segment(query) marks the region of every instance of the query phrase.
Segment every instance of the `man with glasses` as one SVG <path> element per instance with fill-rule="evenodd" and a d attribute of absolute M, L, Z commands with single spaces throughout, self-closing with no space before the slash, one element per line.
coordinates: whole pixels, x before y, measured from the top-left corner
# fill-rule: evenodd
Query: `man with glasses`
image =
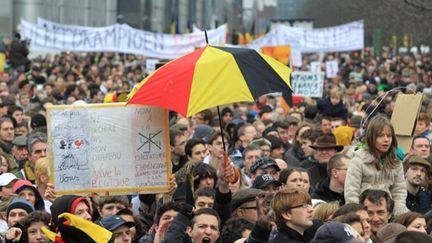
<path fill-rule="evenodd" d="M 256 223 L 258 216 L 256 204 L 256 197 L 262 198 L 265 193 L 263 190 L 252 188 L 246 188 L 248 189 L 243 189 L 235 193 L 232 198 L 232 216 L 237 218 L 241 218 L 247 220 L 252 223 Z"/>
<path fill-rule="evenodd" d="M 323 222 L 313 221 L 313 209 L 310 195 L 302 189 L 296 188 L 287 188 L 279 191 L 274 197 L 272 201 L 271 206 L 275 214 L 276 219 L 276 223 L 278 227 L 278 232 L 276 236 L 270 243 L 275 242 L 302 242 L 307 243 L 312 240 L 318 227 Z"/>
<path fill-rule="evenodd" d="M 319 182 L 317 186 L 313 191 L 311 195 L 313 199 L 319 199 L 327 202 L 338 201 L 341 206 L 345 204 L 344 195 L 344 187 L 347 169 L 351 160 L 348 156 L 339 154 L 332 157 L 327 165 L 328 177 L 320 182 Z"/>
<path fill-rule="evenodd" d="M 35 177 L 34 170 L 36 165 L 36 161 L 41 158 L 47 157 L 47 136 L 43 133 L 37 132 L 29 135 L 27 141 L 27 147 L 29 152 L 28 159 L 24 164 L 22 169 L 15 174 L 19 178 L 28 180 L 35 184 Z"/>

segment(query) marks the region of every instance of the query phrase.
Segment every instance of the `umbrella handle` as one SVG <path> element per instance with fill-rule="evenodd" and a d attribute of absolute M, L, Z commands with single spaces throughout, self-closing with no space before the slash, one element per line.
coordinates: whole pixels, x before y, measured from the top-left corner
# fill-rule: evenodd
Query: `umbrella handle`
<path fill-rule="evenodd" d="M 233 167 L 233 171 L 234 173 L 232 176 L 228 177 L 227 178 L 228 182 L 232 184 L 237 182 L 239 180 L 240 176 L 238 169 L 235 167 Z M 231 162 L 228 157 L 226 150 L 224 153 L 224 167 L 226 167 L 231 166 Z"/>

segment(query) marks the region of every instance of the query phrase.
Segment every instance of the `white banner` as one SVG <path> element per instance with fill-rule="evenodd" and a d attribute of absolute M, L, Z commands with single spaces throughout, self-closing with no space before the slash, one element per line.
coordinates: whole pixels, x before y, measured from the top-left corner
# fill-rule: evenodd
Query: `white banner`
<path fill-rule="evenodd" d="M 302 96 L 307 97 L 314 97 L 321 98 L 323 93 L 324 79 L 324 72 L 310 72 L 296 71 L 291 73 L 291 79 L 294 95 Z"/>
<path fill-rule="evenodd" d="M 364 24 L 362 20 L 337 26 L 325 28 L 313 29 L 296 28 L 284 26 L 279 26 L 271 31 L 263 37 L 256 40 L 247 46 L 259 50 L 262 46 L 275 45 L 291 45 L 293 49 L 299 48 L 301 52 L 327 52 L 346 51 L 359 50 L 364 48 Z"/>
<path fill-rule="evenodd" d="M 164 59 L 173 59 L 194 51 L 196 47 L 203 47 L 206 43 L 204 32 L 196 33 L 174 35 L 144 31 L 135 29 L 125 24 L 116 24 L 105 27 L 84 27 L 67 25 L 63 25 L 49 21 L 38 19 L 40 26 L 21 19 L 21 38 L 30 40 L 30 48 L 35 50 L 70 51 L 97 52 L 111 51 L 116 52 L 129 53 Z M 226 30 L 226 24 L 215 29 L 207 31 L 208 39 L 210 45 L 222 46 L 225 44 Z"/>

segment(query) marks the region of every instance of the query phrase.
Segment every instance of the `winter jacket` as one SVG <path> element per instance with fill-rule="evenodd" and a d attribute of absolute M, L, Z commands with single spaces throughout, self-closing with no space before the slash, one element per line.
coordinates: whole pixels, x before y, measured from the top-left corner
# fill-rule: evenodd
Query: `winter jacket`
<path fill-rule="evenodd" d="M 348 111 L 346 107 L 341 100 L 337 105 L 332 105 L 332 104 L 329 97 L 326 98 L 317 100 L 317 107 L 320 113 L 324 116 L 335 117 L 339 117 L 345 120 L 347 120 L 348 116 Z"/>
<path fill-rule="evenodd" d="M 332 202 L 337 201 L 341 206 L 345 204 L 344 195 L 343 193 L 340 193 L 332 191 L 329 187 L 330 183 L 330 179 L 328 176 L 327 178 L 321 181 L 313 191 L 311 195 L 312 199 L 318 199 L 322 200 L 326 202 Z"/>
<path fill-rule="evenodd" d="M 375 159 L 373 155 L 368 152 L 365 148 L 360 148 L 354 152 L 354 156 L 348 168 L 345 184 L 344 192 L 346 203 L 359 203 L 359 197 L 362 192 L 368 189 L 377 189 L 386 191 L 393 199 L 395 203 L 394 212 L 395 215 L 399 215 L 408 211 L 406 204 L 407 191 L 402 162 L 399 162 L 396 168 L 389 170 L 382 167 L 380 162 L 381 169 L 377 170 L 373 162 Z"/>
<path fill-rule="evenodd" d="M 309 174 L 310 182 L 311 187 L 316 187 L 316 185 L 322 181 L 328 176 L 327 169 L 327 164 L 321 164 L 317 162 L 316 164 L 307 170 L 308 174 Z"/>

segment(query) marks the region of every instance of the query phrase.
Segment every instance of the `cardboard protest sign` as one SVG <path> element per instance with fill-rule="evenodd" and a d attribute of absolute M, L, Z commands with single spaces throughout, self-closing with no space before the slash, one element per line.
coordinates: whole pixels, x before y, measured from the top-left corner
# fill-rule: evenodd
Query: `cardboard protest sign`
<path fill-rule="evenodd" d="M 291 79 L 294 95 L 297 95 L 307 97 L 322 97 L 323 93 L 324 79 L 324 72 L 310 72 L 296 71 L 291 73 Z"/>
<path fill-rule="evenodd" d="M 398 143 L 405 151 L 409 150 L 411 145 L 412 137 L 414 130 L 419 110 L 420 111 L 423 95 L 421 92 L 416 94 L 399 94 L 396 100 L 395 106 L 392 114 L 391 121 L 394 128 Z"/>
<path fill-rule="evenodd" d="M 323 71 L 321 69 L 321 62 L 317 61 L 314 61 L 310 63 L 310 71 L 313 72 L 319 72 Z"/>
<path fill-rule="evenodd" d="M 326 74 L 327 78 L 332 78 L 336 77 L 339 70 L 338 68 L 338 64 L 336 60 L 326 61 Z"/>
<path fill-rule="evenodd" d="M 171 174 L 171 168 L 169 142 L 168 115 L 166 110 L 158 108 L 142 106 L 125 106 L 125 103 L 83 105 L 75 106 L 53 106 L 48 108 L 48 150 L 51 163 L 51 178 L 54 183 L 57 194 L 87 194 L 95 192 L 114 194 L 121 194 L 133 192 L 147 193 L 168 192 L 169 178 Z"/>

